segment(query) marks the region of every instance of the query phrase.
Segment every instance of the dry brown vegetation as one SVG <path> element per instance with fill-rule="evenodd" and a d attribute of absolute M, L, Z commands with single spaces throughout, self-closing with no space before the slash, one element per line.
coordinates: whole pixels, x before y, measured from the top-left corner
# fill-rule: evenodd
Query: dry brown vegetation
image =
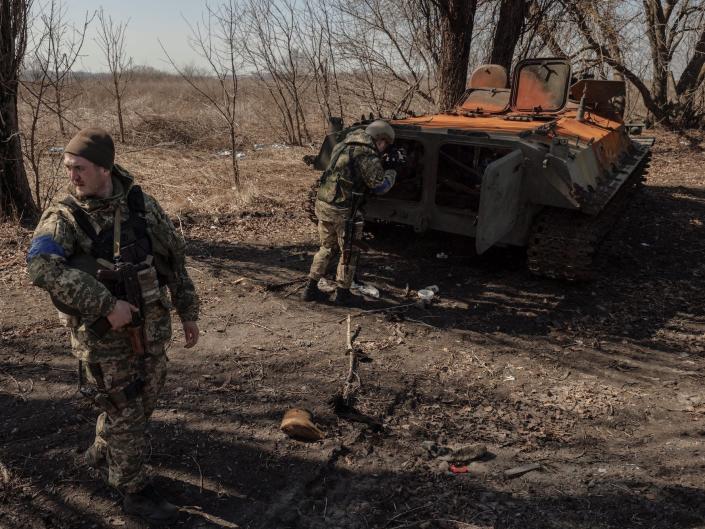
<path fill-rule="evenodd" d="M 209 107 L 196 100 L 184 81 L 172 75 L 154 79 L 136 79 L 125 96 L 126 143 L 117 145 L 117 161 L 134 172 L 139 181 L 147 181 L 170 206 L 172 196 L 175 210 L 206 212 L 231 211 L 245 204 L 258 192 L 267 193 L 267 188 L 260 189 L 258 160 L 267 157 L 281 157 L 293 150 L 296 154 L 291 159 L 313 152 L 313 148 L 294 148 L 284 145 L 276 133 L 276 125 L 268 120 L 264 95 L 243 96 L 241 128 L 244 132 L 239 136 L 242 159 L 244 188 L 240 195 L 233 190 L 228 167 L 228 156 L 223 152 L 230 148 L 227 133 L 219 119 Z M 118 127 L 109 96 L 98 79 L 83 80 L 75 89 L 81 91 L 74 108 L 66 112 L 67 120 L 78 126 L 101 126 L 114 133 Z M 62 147 L 76 130 L 73 126 L 66 136 L 60 133 L 57 121 L 48 115 L 41 130 L 40 146 L 48 151 L 49 147 Z M 56 164 L 62 153 L 58 152 L 43 157 L 43 187 L 56 175 Z M 321 136 L 323 128 L 320 123 L 315 130 Z"/>
<path fill-rule="evenodd" d="M 306 94 L 305 102 L 311 136 L 317 139 L 306 146 L 297 147 L 287 144 L 268 95 L 254 79 L 242 79 L 238 107 L 238 151 L 241 155 L 243 189 L 240 193 L 234 189 L 228 167 L 230 143 L 227 128 L 218 114 L 197 95 L 184 80 L 175 75 L 154 74 L 136 75 L 124 97 L 126 143 L 117 145 L 117 162 L 134 171 L 136 176 L 178 212 L 233 212 L 247 204 L 256 196 L 267 197 L 272 191 L 263 180 L 263 165 L 278 160 L 285 164 L 298 164 L 305 154 L 315 154 L 328 125 L 320 112 L 313 93 Z M 76 81 L 68 88 L 76 94 L 73 106 L 65 111 L 65 119 L 70 125 L 66 134 L 60 134 L 57 117 L 47 112 L 43 116 L 37 139 L 38 147 L 45 153 L 41 158 L 42 191 L 51 186 L 55 191 L 57 178 L 63 178 L 59 171 L 60 152 L 49 153 L 52 147 L 62 147 L 80 126 L 101 126 L 118 137 L 118 122 L 103 80 L 93 77 Z M 344 116 L 348 123 L 370 113 L 370 108 L 350 97 L 349 109 L 357 113 Z M 29 116 L 28 107 L 20 106 L 20 116 L 23 126 Z M 216 80 L 207 80 L 213 86 Z"/>

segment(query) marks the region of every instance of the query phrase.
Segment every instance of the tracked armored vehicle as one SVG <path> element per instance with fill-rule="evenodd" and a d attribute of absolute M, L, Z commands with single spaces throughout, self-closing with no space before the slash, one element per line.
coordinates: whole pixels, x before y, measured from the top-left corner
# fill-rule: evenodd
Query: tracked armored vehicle
<path fill-rule="evenodd" d="M 619 218 L 629 198 L 644 178 L 653 140 L 629 135 L 639 131 L 623 122 L 625 87 L 624 82 L 586 79 L 571 83 L 570 62 L 556 58 L 527 59 L 516 65 L 510 89 L 506 72 L 500 65 L 485 65 L 474 70 L 464 95 L 454 112 L 390 120 L 397 137 L 395 144 L 407 152 L 407 163 L 398 169 L 397 183 L 387 195 L 368 198 L 365 208 L 366 220 L 411 225 L 417 232 L 435 230 L 473 237 L 478 255 L 497 245 L 526 246 L 529 270 L 537 275 L 570 280 L 589 280 L 593 274 L 593 259 L 602 239 Z M 322 171 L 327 166 L 333 146 L 354 128 L 367 126 L 364 119 L 348 128 L 336 127 L 326 138 L 313 165 Z"/>

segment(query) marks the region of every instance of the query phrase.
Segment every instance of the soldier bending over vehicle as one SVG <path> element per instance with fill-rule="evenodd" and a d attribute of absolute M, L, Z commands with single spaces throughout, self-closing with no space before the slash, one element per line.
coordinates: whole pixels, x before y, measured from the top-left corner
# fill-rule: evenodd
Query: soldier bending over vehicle
<path fill-rule="evenodd" d="M 79 376 L 82 392 L 92 397 L 102 412 L 97 419 L 95 441 L 85 453 L 86 462 L 95 468 L 107 463 L 109 483 L 125 494 L 123 508 L 126 513 L 137 515 L 152 523 L 163 523 L 175 518 L 178 508 L 163 499 L 149 482 L 145 464 L 146 428 L 166 376 L 165 346 L 171 337 L 170 308 L 173 304 L 182 321 L 187 347 L 193 347 L 198 341 L 198 296 L 185 268 L 184 243 L 177 235 L 171 222 L 154 198 L 142 192 L 128 172 L 114 163 L 114 144 L 109 134 L 102 129 L 88 128 L 79 132 L 66 146 L 63 161 L 70 181 L 66 198 L 45 211 L 35 231 L 27 258 L 29 274 L 34 284 L 48 291 L 71 331 L 72 350 L 79 360 Z M 91 387 L 83 386 L 86 379 Z"/>
<path fill-rule="evenodd" d="M 368 125 L 366 129 L 358 129 L 352 132 L 333 149 L 329 166 L 322 175 L 315 206 L 321 248 L 313 258 L 308 282 L 302 296 L 303 301 L 311 301 L 324 298 L 317 286 L 318 281 L 325 274 L 335 245 L 339 246 L 341 255 L 337 266 L 335 302 L 339 304 L 351 303 L 352 298 L 350 290 L 360 252 L 355 242 L 361 238 L 363 219 L 360 209 L 366 193 L 384 194 L 395 184 L 396 170 L 383 168 L 381 156 L 393 143 L 395 137 L 393 128 L 385 121 L 377 120 Z"/>

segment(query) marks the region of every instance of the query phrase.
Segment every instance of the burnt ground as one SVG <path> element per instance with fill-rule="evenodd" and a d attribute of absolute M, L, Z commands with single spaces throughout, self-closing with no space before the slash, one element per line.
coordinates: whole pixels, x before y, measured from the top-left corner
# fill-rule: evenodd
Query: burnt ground
<path fill-rule="evenodd" d="M 202 338 L 196 351 L 183 349 L 178 331 L 170 348 L 170 375 L 151 428 L 150 458 L 159 486 L 184 509 L 174 527 L 327 528 L 705 528 L 705 407 L 704 382 L 705 280 L 705 155 L 700 142 L 667 135 L 657 145 L 648 183 L 630 204 L 603 247 L 595 282 L 578 285 L 540 279 L 526 273 L 524 252 L 500 249 L 480 258 L 471 255 L 472 241 L 436 236 L 419 238 L 403 230 L 377 230 L 372 250 L 363 259 L 361 279 L 379 288 L 381 300 L 364 302 L 366 310 L 413 304 L 416 288 L 438 284 L 440 296 L 429 308 L 409 307 L 375 313 L 297 301 L 315 243 L 315 232 L 297 203 L 312 172 L 287 177 L 297 181 L 239 213 L 225 216 L 193 215 L 178 218 L 188 243 L 190 270 L 203 298 Z M 82 462 L 81 451 L 90 443 L 95 412 L 76 392 L 75 362 L 69 354 L 67 337 L 41 291 L 30 287 L 20 268 L 29 233 L 4 226 L 0 250 L 3 290 L 0 300 L 0 421 L 0 527 L 7 529 L 145 527 L 119 511 L 120 497 Z M 336 417 L 328 403 L 347 373 L 344 319 L 349 312 L 361 329 L 357 341 L 373 362 L 361 364 L 357 410 L 378 422 L 377 426 Z M 289 439 L 278 429 L 283 412 L 290 407 L 309 407 L 327 436 L 323 441 L 307 444 Z M 443 446 L 483 443 L 490 453 L 459 475 L 425 449 L 429 441 Z M 505 470 L 535 462 L 539 468 L 510 479 Z"/>

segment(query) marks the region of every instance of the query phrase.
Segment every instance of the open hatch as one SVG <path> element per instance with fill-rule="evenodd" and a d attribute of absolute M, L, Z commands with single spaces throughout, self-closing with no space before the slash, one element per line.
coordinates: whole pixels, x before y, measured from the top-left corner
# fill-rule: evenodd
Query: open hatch
<path fill-rule="evenodd" d="M 515 69 L 511 95 L 511 111 L 516 112 L 538 114 L 552 114 L 563 110 L 567 102 L 571 76 L 571 67 L 567 60 L 559 58 L 546 58 L 544 59 L 527 59 L 518 63 Z"/>
<path fill-rule="evenodd" d="M 471 75 L 465 92 L 457 109 L 458 113 L 471 114 L 496 114 L 505 112 L 509 108 L 510 91 L 507 87 L 508 78 L 506 70 L 502 65 L 487 64 L 476 68 Z"/>

